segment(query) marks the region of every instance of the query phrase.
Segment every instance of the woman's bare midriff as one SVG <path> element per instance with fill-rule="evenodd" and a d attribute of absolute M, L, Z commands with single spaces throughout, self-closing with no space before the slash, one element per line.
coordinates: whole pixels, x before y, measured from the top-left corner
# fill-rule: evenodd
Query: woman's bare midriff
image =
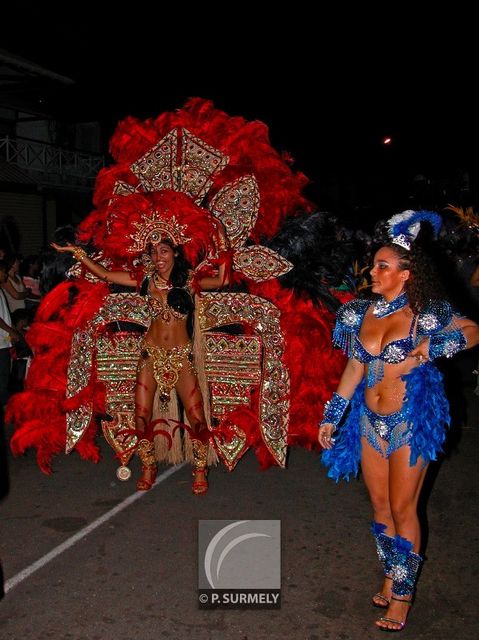
<path fill-rule="evenodd" d="M 402 377 L 418 365 L 415 358 L 406 358 L 406 360 L 398 364 L 390 364 L 384 363 L 384 376 L 382 380 L 372 388 L 365 387 L 365 402 L 367 407 L 376 413 L 383 415 L 387 415 L 400 410 L 403 404 L 405 392 L 405 383 Z"/>
<path fill-rule="evenodd" d="M 167 322 L 157 319 L 158 320 L 153 320 L 145 336 L 145 338 L 153 344 L 165 348 L 170 348 L 186 344 L 190 339 L 187 330 L 187 325 L 186 320 L 174 320 Z"/>
<path fill-rule="evenodd" d="M 395 364 L 384 363 L 384 378 L 372 388 L 365 387 L 365 401 L 367 407 L 378 414 L 387 415 L 400 410 L 403 403 L 405 392 L 405 383 L 401 377 L 410 372 L 417 364 L 417 359 L 407 357 L 403 362 Z M 366 314 L 360 334 L 360 338 L 363 345 L 371 353 L 381 352 L 386 344 L 394 340 L 405 338 L 409 333 L 413 316 L 409 308 L 402 309 L 397 313 L 379 320 L 373 316 L 371 307 Z"/>

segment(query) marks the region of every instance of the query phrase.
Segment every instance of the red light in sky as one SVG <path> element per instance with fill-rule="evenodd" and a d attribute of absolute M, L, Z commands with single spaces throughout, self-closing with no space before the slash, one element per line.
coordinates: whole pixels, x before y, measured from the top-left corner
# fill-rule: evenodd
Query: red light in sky
<path fill-rule="evenodd" d="M 382 140 L 382 144 L 387 145 L 392 143 L 392 138 L 390 137 L 384 137 Z"/>

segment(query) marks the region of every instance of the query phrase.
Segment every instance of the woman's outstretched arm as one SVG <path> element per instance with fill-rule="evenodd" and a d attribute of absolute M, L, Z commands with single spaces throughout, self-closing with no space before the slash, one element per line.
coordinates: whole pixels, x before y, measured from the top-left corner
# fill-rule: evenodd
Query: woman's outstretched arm
<path fill-rule="evenodd" d="M 83 248 L 68 243 L 64 247 L 53 242 L 50 244 L 55 250 L 61 253 L 70 253 L 88 269 L 95 276 L 104 281 L 126 286 L 136 286 L 136 282 L 127 271 L 114 271 L 107 269 L 88 256 Z"/>

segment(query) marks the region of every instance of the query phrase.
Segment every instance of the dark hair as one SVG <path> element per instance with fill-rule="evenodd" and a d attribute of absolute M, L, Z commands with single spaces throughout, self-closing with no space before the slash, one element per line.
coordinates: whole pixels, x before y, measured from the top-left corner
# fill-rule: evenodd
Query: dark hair
<path fill-rule="evenodd" d="M 187 327 L 188 333 L 191 338 L 193 329 L 192 322 L 192 313 L 194 309 L 194 304 L 193 299 L 188 291 L 184 288 L 186 284 L 191 266 L 189 262 L 185 258 L 183 246 L 175 246 L 168 238 L 161 241 L 172 248 L 175 255 L 173 268 L 170 277 L 170 281 L 173 285 L 173 289 L 170 290 L 167 295 L 167 301 L 168 305 L 177 311 L 188 314 Z"/>
<path fill-rule="evenodd" d="M 23 258 L 22 254 L 16 253 L 12 253 L 14 254 L 10 254 L 6 257 L 6 261 L 8 266 L 8 270 L 10 270 L 14 264 L 14 263 L 18 261 L 19 263 L 19 271 L 20 271 Z"/>
<path fill-rule="evenodd" d="M 15 326 L 20 322 L 24 320 L 29 321 L 30 319 L 29 314 L 27 310 L 22 308 L 18 308 L 11 312 L 11 318 L 13 326 Z"/>
<path fill-rule="evenodd" d="M 433 229 L 429 223 L 423 222 L 416 239 L 412 242 L 409 250 L 392 242 L 384 227 L 380 226 L 376 229 L 376 240 L 383 240 L 380 245 L 392 249 L 399 259 L 399 267 L 402 271 L 406 269 L 410 271 L 410 277 L 405 283 L 405 290 L 408 296 L 410 307 L 415 314 L 420 312 L 432 300 L 446 299 L 449 297 L 443 284 L 443 274 L 440 265 L 444 263 L 444 257 L 438 255 L 437 243 L 433 238 Z"/>
<path fill-rule="evenodd" d="M 42 266 L 39 278 L 39 288 L 42 295 L 43 295 L 49 292 L 56 286 L 65 280 L 67 272 L 75 262 L 71 253 L 59 253 L 55 251 L 47 251 L 42 256 Z"/>
<path fill-rule="evenodd" d="M 28 255 L 22 262 L 20 266 L 20 274 L 23 278 L 23 276 L 30 276 L 29 271 L 31 266 L 36 264 L 38 267 L 37 273 L 39 274 L 41 270 L 41 261 L 39 255 Z"/>
<path fill-rule="evenodd" d="M 166 238 L 161 240 L 160 244 L 164 244 L 170 247 L 174 253 L 174 264 L 170 276 L 170 281 L 174 287 L 184 287 L 188 278 L 188 274 L 191 269 L 191 266 L 185 257 L 183 248 L 181 245 L 177 246 L 168 238 Z M 150 254 L 154 245 L 150 245 L 148 249 Z"/>
<path fill-rule="evenodd" d="M 169 291 L 167 295 L 167 302 L 169 306 L 180 313 L 185 314 L 192 312 L 194 308 L 193 300 L 191 296 L 188 291 L 183 288 L 175 287 Z"/>
<path fill-rule="evenodd" d="M 186 284 L 191 266 L 184 256 L 183 247 L 174 245 L 172 241 L 167 238 L 162 240 L 160 244 L 165 244 L 173 250 L 174 254 L 174 264 L 170 276 L 170 281 L 173 287 L 167 294 L 167 304 L 178 312 L 190 314 L 194 308 L 193 300 L 189 292 L 184 289 Z M 140 290 L 140 295 L 146 295 L 148 288 L 148 278 L 146 278 L 143 283 Z M 153 245 L 149 245 L 148 251 L 151 255 L 153 249 Z"/>

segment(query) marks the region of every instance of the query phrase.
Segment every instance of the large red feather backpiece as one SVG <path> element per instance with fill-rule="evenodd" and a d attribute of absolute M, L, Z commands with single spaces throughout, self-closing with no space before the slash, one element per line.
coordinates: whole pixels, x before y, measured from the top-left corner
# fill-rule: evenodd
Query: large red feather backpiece
<path fill-rule="evenodd" d="M 139 224 L 159 211 L 164 219 L 179 221 L 190 239 L 184 246 L 186 256 L 193 266 L 214 253 L 216 245 L 215 218 L 220 219 L 225 227 L 233 250 L 234 279 L 251 293 L 267 299 L 279 308 L 285 344 L 284 361 L 289 371 L 291 384 L 288 443 L 317 449 L 317 426 L 325 402 L 335 388 L 344 364 L 343 356 L 331 346 L 331 333 L 334 315 L 324 307 L 284 289 L 272 275 L 279 275 L 292 266 L 259 245 L 260 238 L 272 238 L 287 217 L 314 210 L 313 204 L 302 195 L 307 177 L 292 170 L 290 164 L 270 145 L 267 125 L 231 116 L 215 108 L 210 101 L 194 97 L 181 109 L 142 122 L 130 116 L 119 124 L 109 144 L 114 164 L 98 173 L 94 196 L 94 209 L 78 227 L 78 242 L 93 245 L 110 268 L 128 268 L 133 274 L 138 267 L 138 254 L 131 253 L 132 238 Z M 35 355 L 26 382 L 24 391 L 12 397 L 8 405 L 6 419 L 17 426 L 10 445 L 17 455 L 31 447 L 36 448 L 38 462 L 43 472 L 51 472 L 51 457 L 65 450 L 66 414 L 81 406 L 87 396 L 98 413 L 104 412 L 105 392 L 103 385 L 93 375 L 81 392 L 67 399 L 67 372 L 73 335 L 89 322 L 109 293 L 107 286 L 84 276 L 62 283 L 43 299 L 28 337 Z M 236 409 L 228 415 L 220 426 L 226 433 L 231 422 L 244 431 L 263 469 L 275 462 L 259 435 L 254 395 L 251 408 Z M 75 447 L 83 458 L 98 461 L 99 453 L 95 440 L 97 425 L 93 419 Z M 237 229 L 238 212 L 254 211 Z M 231 259 L 231 252 L 226 252 L 215 260 Z"/>

